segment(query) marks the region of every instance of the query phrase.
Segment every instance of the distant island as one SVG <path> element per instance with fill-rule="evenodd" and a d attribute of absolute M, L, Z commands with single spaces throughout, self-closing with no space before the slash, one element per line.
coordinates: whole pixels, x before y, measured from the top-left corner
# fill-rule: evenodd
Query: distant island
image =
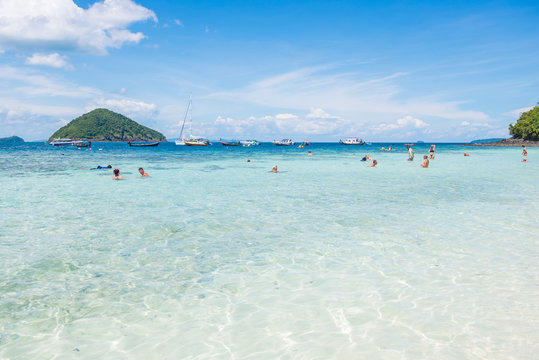
<path fill-rule="evenodd" d="M 533 147 L 539 147 L 539 106 L 536 106 L 528 111 L 522 113 L 520 117 L 515 124 L 509 124 L 509 131 L 512 137 L 508 139 L 503 139 L 498 141 L 486 142 L 474 142 L 465 145 L 474 146 L 505 146 L 509 147 L 514 146 L 521 146 L 523 145 Z"/>
<path fill-rule="evenodd" d="M 48 140 L 51 141 L 56 138 L 83 139 L 94 141 L 166 141 L 165 136 L 159 132 L 139 124 L 123 115 L 104 108 L 99 108 L 82 115 L 56 131 Z"/>
<path fill-rule="evenodd" d="M 12 136 L 10 137 L 0 138 L 0 145 L 18 145 L 24 143 L 25 141 L 21 138 L 17 136 Z"/>

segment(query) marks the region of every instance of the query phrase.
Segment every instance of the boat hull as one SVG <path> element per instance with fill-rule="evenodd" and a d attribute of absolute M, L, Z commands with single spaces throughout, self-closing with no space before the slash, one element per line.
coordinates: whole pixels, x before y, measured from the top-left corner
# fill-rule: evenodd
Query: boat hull
<path fill-rule="evenodd" d="M 133 144 L 130 142 L 128 142 L 128 145 L 131 147 L 151 147 L 158 146 L 159 144 L 159 142 L 150 143 L 146 144 Z"/>

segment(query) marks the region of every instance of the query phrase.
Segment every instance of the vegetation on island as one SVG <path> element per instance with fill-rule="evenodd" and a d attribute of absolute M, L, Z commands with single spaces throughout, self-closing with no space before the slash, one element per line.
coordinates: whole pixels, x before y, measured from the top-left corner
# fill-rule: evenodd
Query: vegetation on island
<path fill-rule="evenodd" d="M 539 106 L 535 106 L 534 108 L 526 112 L 522 113 L 515 125 L 511 124 L 509 126 L 509 130 L 511 135 L 515 138 L 527 140 L 532 140 L 536 141 L 539 140 Z"/>
<path fill-rule="evenodd" d="M 165 136 L 159 132 L 139 124 L 123 115 L 103 108 L 99 108 L 85 114 L 73 120 L 69 123 L 56 131 L 49 139 L 50 141 L 56 138 L 84 139 L 96 141 L 166 141 Z"/>
<path fill-rule="evenodd" d="M 12 136 L 10 137 L 0 138 L 0 144 L 5 145 L 12 145 L 21 144 L 25 142 L 23 139 L 17 136 Z"/>

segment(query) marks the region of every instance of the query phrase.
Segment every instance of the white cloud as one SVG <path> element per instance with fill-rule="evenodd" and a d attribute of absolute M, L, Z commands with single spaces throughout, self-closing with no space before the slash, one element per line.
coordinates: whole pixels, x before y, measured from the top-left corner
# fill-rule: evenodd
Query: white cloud
<path fill-rule="evenodd" d="M 477 128 L 481 127 L 486 128 L 490 128 L 494 127 L 490 124 L 485 122 L 481 123 L 471 123 L 467 121 L 463 121 L 461 124 L 462 126 L 467 127 L 472 127 Z"/>
<path fill-rule="evenodd" d="M 214 123 L 214 128 L 211 132 L 216 134 L 220 133 L 231 134 L 237 136 L 250 137 L 254 135 L 261 136 L 267 140 L 274 136 L 281 136 L 285 137 L 296 136 L 310 136 L 334 134 L 344 131 L 350 123 L 336 116 L 330 114 L 318 108 L 305 115 L 299 115 L 288 113 L 284 113 L 259 117 L 251 116 L 245 119 L 235 119 L 227 117 L 218 116 Z"/>
<path fill-rule="evenodd" d="M 40 54 L 36 53 L 26 59 L 25 63 L 28 65 L 36 65 L 47 66 L 57 68 L 63 68 L 67 70 L 72 70 L 75 68 L 67 62 L 67 56 L 61 56 L 57 53 L 47 54 Z"/>
<path fill-rule="evenodd" d="M 87 111 L 102 107 L 121 113 L 130 117 L 150 117 L 156 114 L 156 105 L 143 102 L 132 99 L 122 98 L 116 99 L 99 99 L 95 100 L 89 105 L 86 108 Z"/>
<path fill-rule="evenodd" d="M 137 43 L 145 37 L 143 33 L 130 31 L 126 28 L 133 23 L 150 19 L 158 21 L 154 12 L 129 0 L 106 0 L 94 3 L 87 9 L 82 9 L 71 0 L 1 0 L 0 5 L 0 48 L 22 49 L 59 50 L 71 49 L 103 54 L 107 54 L 107 48 L 119 48 L 125 43 Z"/>
<path fill-rule="evenodd" d="M 184 27 L 184 24 L 178 19 L 174 19 L 174 21 L 176 24 L 177 25 L 181 27 Z"/>
<path fill-rule="evenodd" d="M 435 117 L 440 119 L 459 120 L 488 120 L 488 115 L 479 111 L 461 109 L 464 101 L 442 101 L 433 97 L 414 97 L 404 93 L 400 85 L 410 74 L 400 72 L 379 76 L 366 76 L 361 73 L 355 73 L 335 72 L 332 66 L 316 66 L 303 68 L 269 77 L 252 83 L 238 89 L 210 94 L 207 98 L 228 101 L 233 101 L 253 104 L 270 108 L 280 108 L 301 111 L 314 108 L 323 108 L 333 113 L 338 113 L 348 118 L 359 119 L 366 119 L 370 122 L 384 123 L 389 118 L 394 118 L 407 113 L 422 117 Z"/>
<path fill-rule="evenodd" d="M 508 112 L 504 113 L 504 115 L 513 117 L 518 118 L 522 115 L 522 113 L 530 111 L 530 110 L 534 108 L 531 106 L 529 107 L 525 107 L 512 110 Z"/>
<path fill-rule="evenodd" d="M 399 119 L 394 123 L 386 124 L 388 123 L 382 123 L 374 127 L 373 130 L 375 132 L 383 132 L 387 131 L 400 130 L 406 128 L 413 128 L 417 129 L 424 128 L 430 125 L 425 122 L 409 115 Z"/>

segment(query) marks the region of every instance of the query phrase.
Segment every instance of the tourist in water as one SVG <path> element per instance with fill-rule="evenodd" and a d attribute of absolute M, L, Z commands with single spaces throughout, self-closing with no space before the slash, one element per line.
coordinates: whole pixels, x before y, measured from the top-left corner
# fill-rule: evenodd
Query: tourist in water
<path fill-rule="evenodd" d="M 104 167 L 98 165 L 96 169 L 110 169 L 113 167 L 109 164 L 108 166 Z"/>
<path fill-rule="evenodd" d="M 527 162 L 527 150 L 525 146 L 526 145 L 522 145 L 522 150 L 523 160 L 521 161 L 526 162 Z"/>
<path fill-rule="evenodd" d="M 424 168 L 428 168 L 429 164 L 429 160 L 427 155 L 424 155 L 424 162 L 421 164 L 419 165 Z"/>
<path fill-rule="evenodd" d="M 308 156 L 312 156 L 312 155 L 311 151 L 308 151 Z"/>
<path fill-rule="evenodd" d="M 434 159 L 434 154 L 436 146 L 437 145 L 431 145 L 429 151 L 429 155 L 430 159 Z"/>
<path fill-rule="evenodd" d="M 365 155 L 361 160 L 362 161 L 369 161 L 373 159 L 369 156 L 369 155 Z"/>
<path fill-rule="evenodd" d="M 272 167 L 272 172 L 275 173 L 277 173 L 278 172 L 277 165 L 274 165 L 273 169 Z"/>
<path fill-rule="evenodd" d="M 373 160 L 373 162 L 368 166 L 371 167 L 375 167 L 377 164 L 377 160 Z"/>
<path fill-rule="evenodd" d="M 139 173 L 140 173 L 142 177 L 149 177 L 149 176 L 144 170 L 141 166 L 139 169 Z"/>
<path fill-rule="evenodd" d="M 406 147 L 408 150 L 409 157 L 408 157 L 407 161 L 413 161 L 414 157 L 414 152 L 412 148 L 408 145 Z"/>
<path fill-rule="evenodd" d="M 114 169 L 113 172 L 114 172 L 114 176 L 112 178 L 115 180 L 120 180 L 124 179 L 121 175 L 120 177 L 120 173 L 119 169 Z"/>
<path fill-rule="evenodd" d="M 466 157 L 469 157 L 471 155 L 467 153 L 464 153 L 465 158 Z"/>

